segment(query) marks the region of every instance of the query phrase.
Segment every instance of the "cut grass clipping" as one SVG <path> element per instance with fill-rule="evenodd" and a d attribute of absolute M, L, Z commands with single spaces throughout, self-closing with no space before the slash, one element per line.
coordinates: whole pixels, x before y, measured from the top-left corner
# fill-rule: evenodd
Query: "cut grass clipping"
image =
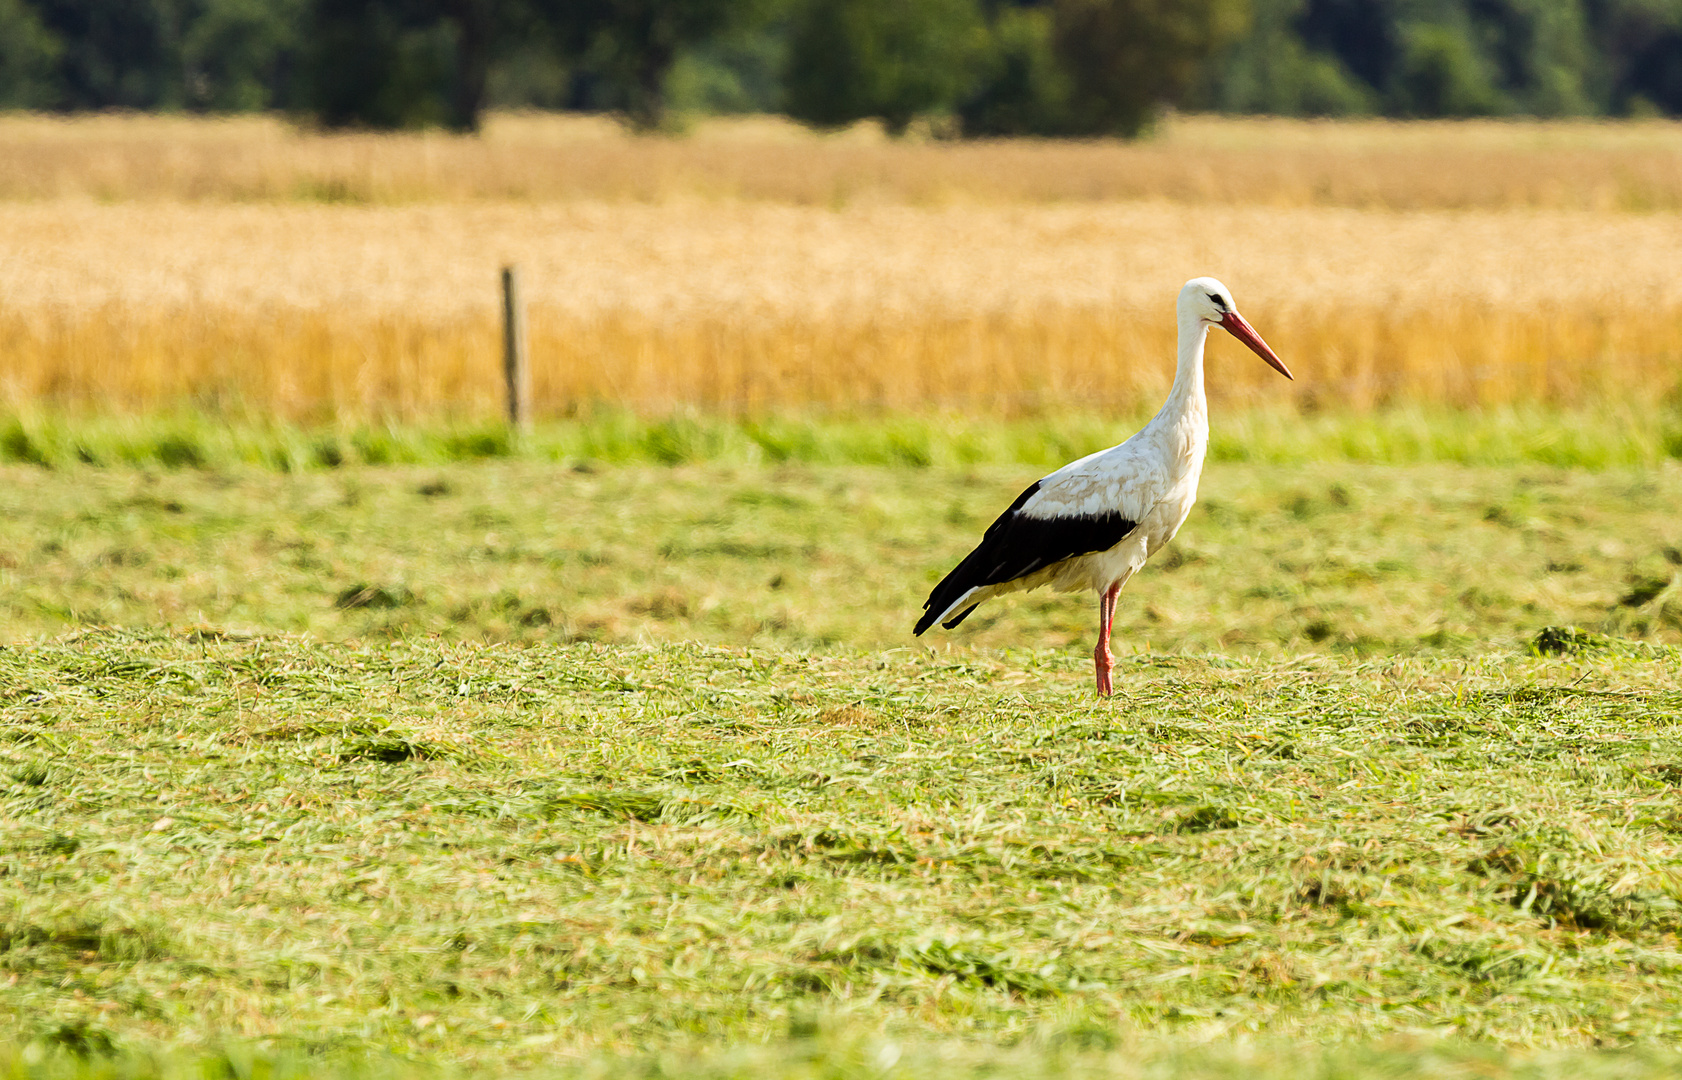
<path fill-rule="evenodd" d="M 1112 704 L 1091 700 L 1084 656 L 1041 652 L 955 657 L 667 646 L 328 645 L 289 638 L 103 631 L 0 652 L 0 1037 L 21 1048 L 9 1075 L 78 1075 L 74 1060 L 116 1054 L 134 1076 L 217 1051 L 270 1061 L 300 1054 L 356 1071 L 391 1055 L 470 1068 L 623 1071 L 626 1056 L 653 1055 L 673 1075 L 952 1075 L 1001 1066 L 1026 1076 L 1075 1074 L 1240 1076 L 1383 1075 L 1660 1075 L 1671 1058 L 1524 1058 L 1515 1048 L 1666 1047 L 1682 1036 L 1677 732 L 1682 656 L 1576 634 L 1569 655 L 1541 657 L 1527 645 L 1463 660 L 1128 656 Z M 1323 1060 L 1261 1049 L 1301 1039 L 1356 1044 Z M 1385 1038 L 1414 1039 L 1412 1052 L 1358 1049 Z M 1491 1041 L 1509 1052 L 1438 1043 L 1444 1035 Z"/>

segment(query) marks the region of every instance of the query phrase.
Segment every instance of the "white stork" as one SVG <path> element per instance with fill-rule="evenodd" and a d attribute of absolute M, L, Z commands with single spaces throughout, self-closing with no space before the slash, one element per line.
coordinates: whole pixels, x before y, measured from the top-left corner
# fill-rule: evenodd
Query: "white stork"
<path fill-rule="evenodd" d="M 1209 433 L 1202 364 L 1208 330 L 1218 324 L 1289 379 L 1290 371 L 1236 309 L 1228 288 L 1207 276 L 1188 281 L 1177 296 L 1178 357 L 1175 381 L 1162 408 L 1144 428 L 1121 444 L 1066 465 L 1028 487 L 986 531 L 980 543 L 930 593 L 914 632 L 919 636 L 937 622 L 949 630 L 957 626 L 982 602 L 998 595 L 1050 585 L 1062 592 L 1092 589 L 1100 594 L 1100 625 L 1094 660 L 1098 694 L 1112 694 L 1111 626 L 1120 589 L 1156 551 L 1174 537 L 1194 504 Z"/>

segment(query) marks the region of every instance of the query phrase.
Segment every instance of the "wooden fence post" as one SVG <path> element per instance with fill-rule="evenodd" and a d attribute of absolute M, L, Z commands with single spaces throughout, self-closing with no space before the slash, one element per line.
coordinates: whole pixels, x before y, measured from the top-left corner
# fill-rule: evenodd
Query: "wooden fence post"
<path fill-rule="evenodd" d="M 507 420 L 517 431 L 526 431 L 530 428 L 531 388 L 525 312 L 520 293 L 518 267 L 510 265 L 502 269 L 504 352 L 504 368 L 507 396 Z"/>

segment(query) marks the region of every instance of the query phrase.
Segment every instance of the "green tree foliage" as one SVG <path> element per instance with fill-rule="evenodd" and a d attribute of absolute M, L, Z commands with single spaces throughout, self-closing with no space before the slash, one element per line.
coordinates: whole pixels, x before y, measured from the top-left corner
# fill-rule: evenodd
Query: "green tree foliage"
<path fill-rule="evenodd" d="M 1487 115 L 1505 110 L 1503 100 L 1494 87 L 1486 60 L 1465 35 L 1445 26 L 1434 24 L 1422 24 L 1409 28 L 1400 62 L 1392 80 L 1390 100 L 1393 110 L 1404 115 L 1427 117 Z"/>
<path fill-rule="evenodd" d="M 65 109 L 126 108 L 180 108 L 188 103 L 180 58 L 181 14 L 169 0 L 24 0 L 42 27 L 59 44 L 52 84 L 52 106 Z"/>
<path fill-rule="evenodd" d="M 556 31 L 563 49 L 580 60 L 584 68 L 601 80 L 608 103 L 620 109 L 639 130 L 658 130 L 668 125 L 667 82 L 680 56 L 762 21 L 775 10 L 777 0 L 534 0 L 534 5 Z"/>
<path fill-rule="evenodd" d="M 457 39 L 435 0 L 313 0 L 309 21 L 310 53 L 307 67 L 305 99 L 310 110 L 326 125 L 396 128 L 448 125 L 452 120 L 453 87 L 457 62 Z"/>
<path fill-rule="evenodd" d="M 1602 60 L 1596 67 L 1601 101 L 1613 113 L 1643 113 L 1655 111 L 1682 116 L 1682 0 L 1585 0 L 1585 14 L 1590 30 L 1590 38 Z"/>
<path fill-rule="evenodd" d="M 726 114 L 775 113 L 783 107 L 781 76 L 786 63 L 786 31 L 780 22 L 750 24 L 680 53 L 665 83 L 668 108 L 690 114 Z"/>
<path fill-rule="evenodd" d="M 0 0 L 0 104 L 69 110 L 122 107 L 140 109 L 243 110 L 287 105 L 291 88 L 288 76 L 300 50 L 305 0 Z"/>
<path fill-rule="evenodd" d="M 1474 22 L 1465 36 L 1489 58 L 1492 81 L 1507 110 L 1544 116 L 1579 115 L 1595 111 L 1588 89 L 1595 58 L 1587 43 L 1588 32 L 1583 5 L 1557 0 L 1483 0 L 1468 7 Z"/>
<path fill-rule="evenodd" d="M 919 115 L 953 111 L 971 81 L 972 70 L 984 38 L 982 18 L 974 0 L 810 0 L 797 11 L 792 22 L 784 78 L 787 108 L 791 115 L 817 125 L 834 126 L 869 117 L 880 118 L 891 132 L 900 133 Z"/>
<path fill-rule="evenodd" d="M 1134 133 L 1163 102 L 1228 111 L 1318 115 L 1381 113 L 1398 116 L 1682 114 L 1682 0 L 0 0 L 0 106 L 68 110 L 118 108 L 223 111 L 301 107 L 328 124 L 473 129 L 485 102 L 619 110 L 645 129 L 665 127 L 671 107 L 717 111 L 781 108 L 821 125 L 876 115 L 897 131 L 919 114 L 956 114 L 969 135 Z"/>
<path fill-rule="evenodd" d="M 317 117 L 330 126 L 396 128 L 444 125 L 459 131 L 475 131 L 479 126 L 494 58 L 513 43 L 531 44 L 536 12 L 520 0 L 313 0 L 309 24 L 310 56 L 307 103 Z"/>
<path fill-rule="evenodd" d="M 1196 82 L 1208 57 L 1237 39 L 1249 28 L 1249 0 L 1054 0 L 1054 48 L 1072 84 L 1065 127 L 1074 133 L 1134 135 L 1146 126 L 1160 104 L 1178 101 Z"/>
<path fill-rule="evenodd" d="M 182 38 L 182 61 L 185 75 L 187 103 L 193 107 L 222 112 L 253 111 L 281 103 L 285 93 L 283 65 L 291 61 L 300 45 L 303 8 L 303 0 L 208 0 L 199 16 L 186 25 Z"/>
<path fill-rule="evenodd" d="M 1306 0 L 1290 18 L 1297 37 L 1314 53 L 1332 58 L 1355 78 L 1381 111 L 1404 116 L 1465 116 L 1520 112 L 1538 115 L 1571 115 L 1600 111 L 1592 90 L 1595 66 L 1605 61 L 1588 45 L 1587 5 L 1573 0 Z"/>
<path fill-rule="evenodd" d="M 58 38 L 46 29 L 36 12 L 20 0 L 0 0 L 0 108 L 46 108 L 57 104 L 58 96 L 56 73 L 63 47 Z"/>
<path fill-rule="evenodd" d="M 1334 116 L 1370 113 L 1377 108 L 1378 94 L 1353 74 L 1335 54 L 1310 47 L 1297 30 L 1297 23 L 1308 5 L 1308 0 L 1253 0 L 1252 29 L 1205 67 L 1205 82 L 1194 99 L 1199 106 L 1226 112 L 1316 116 Z"/>
<path fill-rule="evenodd" d="M 979 77 L 972 93 L 959 110 L 966 135 L 1015 135 L 1054 134 L 1065 129 L 1074 87 L 1054 49 L 1052 11 L 1048 8 L 1004 7 L 993 19 L 987 44 L 977 69 Z"/>

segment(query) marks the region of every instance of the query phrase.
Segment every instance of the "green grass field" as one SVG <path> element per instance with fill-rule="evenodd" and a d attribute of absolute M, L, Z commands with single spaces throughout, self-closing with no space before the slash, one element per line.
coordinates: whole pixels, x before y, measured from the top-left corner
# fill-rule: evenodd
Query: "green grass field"
<path fill-rule="evenodd" d="M 279 470 L 201 455 L 198 466 L 10 467 L 0 488 L 0 632 L 7 641 L 94 626 L 215 628 L 250 633 L 309 633 L 325 639 L 638 643 L 681 642 L 788 649 L 905 649 L 923 596 L 1019 490 L 1053 464 L 1104 445 L 1104 432 L 1065 434 L 1067 445 L 1028 438 L 965 464 L 962 433 L 940 435 L 921 427 L 921 465 L 750 461 L 723 451 L 664 466 L 602 455 L 544 456 L 541 443 L 522 453 L 465 463 L 435 452 L 424 464 Z M 1402 447 L 1406 466 L 1345 459 L 1216 460 L 1207 468 L 1200 502 L 1176 543 L 1131 584 L 1117 620 L 1123 648 L 1287 656 L 1306 650 L 1375 656 L 1478 656 L 1560 623 L 1674 644 L 1682 638 L 1682 597 L 1672 585 L 1682 553 L 1682 470 L 1665 458 L 1635 467 L 1565 468 L 1538 462 L 1465 465 Z M 1096 603 L 1038 592 L 981 609 L 958 635 L 925 638 L 937 650 L 1021 646 L 1090 649 Z M 809 444 L 845 446 L 861 426 L 802 428 Z M 1558 426 L 1532 429 L 1535 445 L 1603 439 L 1600 429 L 1557 435 Z M 1434 436 L 1452 450 L 1488 437 L 1471 427 Z M 406 445 L 447 447 L 449 436 L 400 436 Z M 1337 441 L 1361 446 L 1365 421 L 1349 423 Z M 225 439 L 274 448 L 284 441 L 237 433 Z M 600 425 L 582 433 L 606 444 Z"/>
<path fill-rule="evenodd" d="M 993 604 L 957 634 L 919 643 L 908 632 L 925 591 L 1059 446 L 1027 435 L 966 456 L 961 432 L 925 436 L 923 457 L 867 465 L 856 451 L 754 457 L 741 424 L 674 464 L 576 448 L 577 431 L 472 461 L 452 460 L 447 436 L 407 436 L 408 465 L 274 456 L 351 435 L 190 431 L 198 457 L 121 463 L 124 430 L 14 425 L 40 463 L 0 470 L 0 817 L 0 1045 L 0 1076 L 631 1075 L 661 1076 L 1632 1077 L 1675 1075 L 1682 1028 L 1682 474 L 1649 431 L 1646 456 L 1555 462 L 1430 451 L 1477 444 L 1479 427 L 1429 429 L 1411 451 L 1370 435 L 1389 421 L 1317 422 L 1325 443 L 1219 455 L 1181 537 L 1123 594 L 1116 699 L 1091 696 L 1092 602 L 1040 593 Z M 1613 425 L 1531 430 L 1532 446 L 1618 446 Z M 865 427 L 815 426 L 805 445 L 854 446 Z M 1317 444 L 1392 450 L 1317 455 Z"/>

